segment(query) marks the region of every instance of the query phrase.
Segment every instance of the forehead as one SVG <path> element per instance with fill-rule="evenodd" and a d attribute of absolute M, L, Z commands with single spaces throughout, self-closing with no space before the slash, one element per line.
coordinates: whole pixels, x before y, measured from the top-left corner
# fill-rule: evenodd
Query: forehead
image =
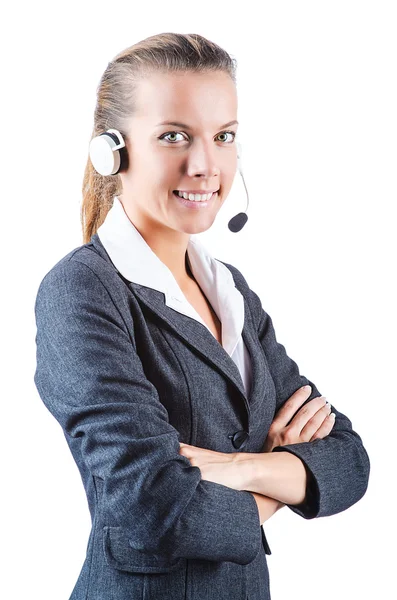
<path fill-rule="evenodd" d="M 162 121 L 168 120 L 181 121 L 192 126 L 208 125 L 213 124 L 215 128 L 222 124 L 237 118 L 237 94 L 235 84 L 227 73 L 220 72 L 202 73 L 156 73 L 139 80 L 137 85 L 135 118 L 148 125 L 155 126 Z"/>

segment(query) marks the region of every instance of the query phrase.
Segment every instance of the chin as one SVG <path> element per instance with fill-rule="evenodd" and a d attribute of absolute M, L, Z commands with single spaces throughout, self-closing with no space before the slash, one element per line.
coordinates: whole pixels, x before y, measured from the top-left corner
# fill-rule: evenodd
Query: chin
<path fill-rule="evenodd" d="M 197 221 L 198 222 L 193 222 L 188 225 L 183 226 L 182 228 L 185 233 L 190 234 L 198 234 L 208 230 L 212 225 L 215 219 L 214 219 L 210 222 L 208 221 L 205 223 Z"/>

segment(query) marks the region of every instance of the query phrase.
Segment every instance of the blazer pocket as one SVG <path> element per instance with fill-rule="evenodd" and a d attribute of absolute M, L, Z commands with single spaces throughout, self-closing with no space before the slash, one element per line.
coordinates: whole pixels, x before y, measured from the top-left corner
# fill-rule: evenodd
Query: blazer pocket
<path fill-rule="evenodd" d="M 121 527 L 103 526 L 103 549 L 106 561 L 109 566 L 113 568 L 125 571 L 140 573 L 164 573 L 172 571 L 182 566 L 185 561 L 182 556 L 171 564 L 165 557 L 147 554 L 133 548 L 129 543 L 129 533 L 128 529 Z"/>

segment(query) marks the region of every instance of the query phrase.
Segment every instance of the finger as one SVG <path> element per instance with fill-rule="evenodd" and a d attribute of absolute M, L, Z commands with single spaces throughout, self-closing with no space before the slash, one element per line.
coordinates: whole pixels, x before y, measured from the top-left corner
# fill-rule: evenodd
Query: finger
<path fill-rule="evenodd" d="M 331 431 L 335 423 L 335 417 L 331 416 L 335 414 L 336 413 L 332 413 L 326 417 L 319 429 L 317 430 L 309 441 L 313 441 L 315 439 L 322 439 L 328 435 Z"/>
<path fill-rule="evenodd" d="M 311 393 L 311 386 L 303 386 L 297 390 L 293 393 L 278 411 L 273 421 L 274 425 L 281 429 L 287 425 L 297 410 L 307 399 Z"/>
<path fill-rule="evenodd" d="M 294 423 L 294 427 L 298 432 L 298 434 L 315 412 L 325 404 L 325 398 L 322 396 L 317 397 L 308 402 L 302 408 L 302 406 L 307 400 L 311 393 L 311 387 L 307 391 L 304 387 L 299 389 L 285 402 L 283 406 L 278 412 L 273 422 L 276 429 L 286 427 L 293 419 Z"/>
<path fill-rule="evenodd" d="M 310 441 L 313 435 L 315 434 L 331 412 L 331 404 L 327 402 L 327 403 L 318 410 L 313 415 L 307 422 L 303 427 L 300 434 L 302 441 Z"/>

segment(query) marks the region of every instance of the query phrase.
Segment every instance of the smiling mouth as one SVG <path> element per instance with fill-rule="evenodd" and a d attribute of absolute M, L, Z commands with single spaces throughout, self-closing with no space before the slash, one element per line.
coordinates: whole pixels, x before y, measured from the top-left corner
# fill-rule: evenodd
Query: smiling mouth
<path fill-rule="evenodd" d="M 206 200 L 202 199 L 195 199 L 196 194 L 191 193 L 185 192 L 186 196 L 188 196 L 187 198 L 178 190 L 173 190 L 173 193 L 177 198 L 186 200 L 190 202 L 204 202 L 204 203 L 212 199 L 212 197 L 216 196 L 219 191 L 219 187 L 216 191 L 206 194 L 197 194 L 198 195 L 203 196 L 207 196 Z M 192 195 L 192 198 L 188 197 Z"/>
<path fill-rule="evenodd" d="M 180 196 L 179 195 L 177 190 L 173 190 L 173 194 L 180 204 L 187 208 L 196 210 L 203 209 L 208 206 L 212 205 L 213 201 L 218 197 L 218 191 L 212 193 L 210 197 L 206 200 L 190 200 Z"/>

